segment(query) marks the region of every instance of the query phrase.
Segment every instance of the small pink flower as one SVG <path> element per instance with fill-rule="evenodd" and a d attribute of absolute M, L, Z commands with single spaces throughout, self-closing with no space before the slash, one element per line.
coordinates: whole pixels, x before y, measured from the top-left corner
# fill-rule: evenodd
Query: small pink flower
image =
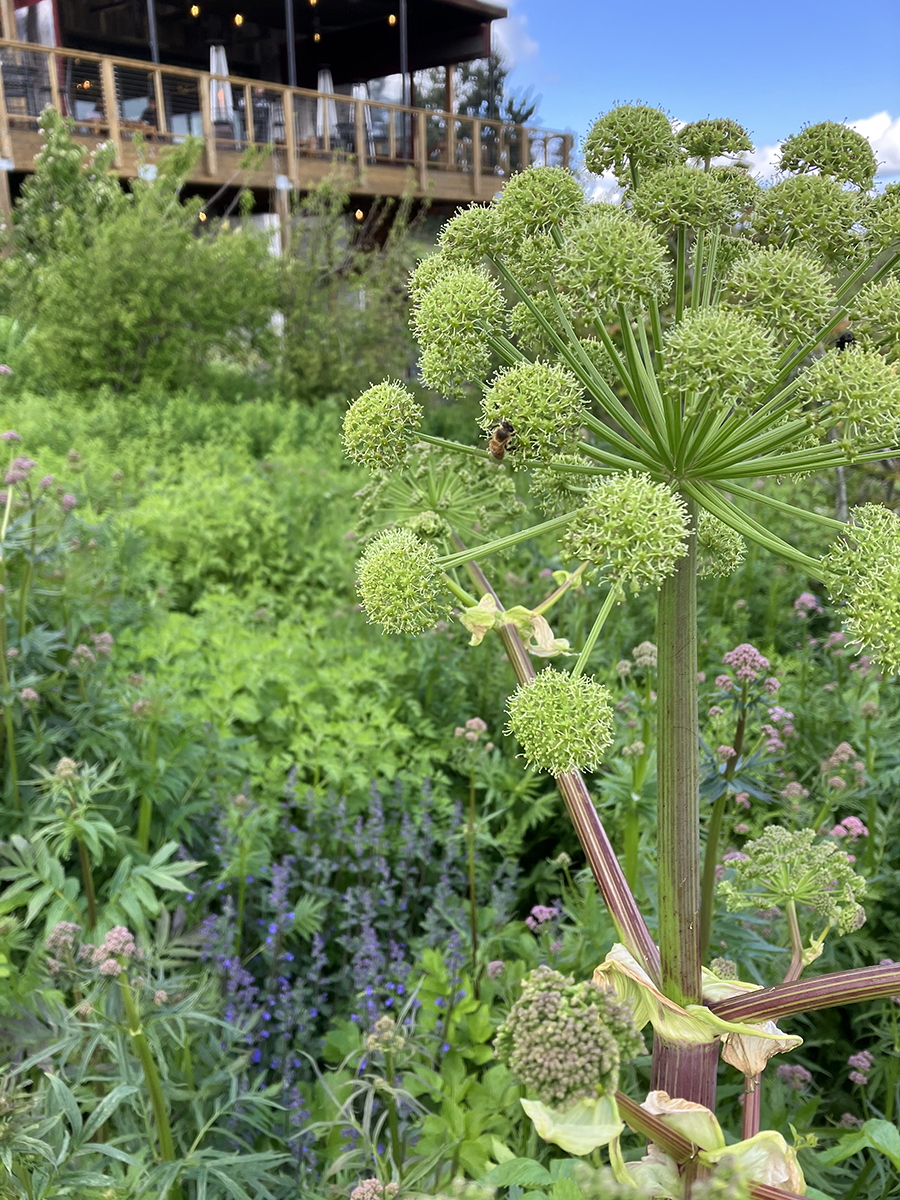
<path fill-rule="evenodd" d="M 476 732 L 477 735 L 487 731 L 487 725 L 480 717 L 474 717 L 466 721 L 465 726 L 467 730 Z"/>
<path fill-rule="evenodd" d="M 8 365 L 4 364 L 0 364 L 0 374 L 5 375 L 11 375 L 14 373 L 12 369 Z"/>
<path fill-rule="evenodd" d="M 839 776 L 832 776 L 827 781 L 828 785 L 837 789 L 843 789 L 847 786 L 845 780 Z"/>
<path fill-rule="evenodd" d="M 706 682 L 706 673 L 702 671 L 697 673 L 697 680 L 698 684 L 702 684 Z"/>
<path fill-rule="evenodd" d="M 720 745 L 717 750 L 717 756 L 722 759 L 727 761 L 728 760 L 735 757 L 737 753 L 734 747 L 726 745 Z"/>
<path fill-rule="evenodd" d="M 769 669 L 770 664 L 768 659 L 749 643 L 742 643 L 723 656 L 723 663 L 733 668 L 738 680 L 744 683 L 754 682 L 763 673 Z"/>
<path fill-rule="evenodd" d="M 42 489 L 46 489 L 52 486 L 54 482 L 54 475 L 44 475 L 39 482 L 39 487 Z"/>
<path fill-rule="evenodd" d="M 461 726 L 457 726 L 454 731 L 454 738 L 461 738 L 465 736 L 466 732 L 465 728 Z"/>
<path fill-rule="evenodd" d="M 506 963 L 501 960 L 494 960 L 489 963 L 487 969 L 487 974 L 490 979 L 496 979 L 503 975 L 506 968 Z"/>
<path fill-rule="evenodd" d="M 17 442 L 22 442 L 22 437 L 15 431 L 9 430 L 0 434 L 0 438 L 5 441 L 10 443 Z"/>
<path fill-rule="evenodd" d="M 724 710 L 718 705 L 711 705 L 708 711 L 708 716 L 713 719 L 722 715 Z"/>
<path fill-rule="evenodd" d="M 472 730 L 467 730 L 464 735 L 465 739 L 470 742 L 477 742 L 479 735 L 476 731 Z"/>
<path fill-rule="evenodd" d="M 742 824 L 736 824 L 734 828 L 736 833 L 743 835 L 749 833 L 749 828 L 746 824 L 740 823 Z"/>
<path fill-rule="evenodd" d="M 715 677 L 715 686 L 721 690 L 730 691 L 733 685 L 733 681 L 729 675 L 722 674 Z"/>
<path fill-rule="evenodd" d="M 26 687 L 20 691 L 20 700 L 25 704 L 36 703 L 40 698 L 38 693 L 34 688 Z"/>
<path fill-rule="evenodd" d="M 809 791 L 796 781 L 792 781 L 787 784 L 784 789 L 781 790 L 780 794 L 782 798 L 790 800 L 797 800 L 808 797 Z"/>
<path fill-rule="evenodd" d="M 807 592 L 803 592 L 794 601 L 794 609 L 796 614 L 803 618 L 807 617 L 814 614 L 821 614 L 823 610 L 814 594 Z"/>
<path fill-rule="evenodd" d="M 836 683 L 832 682 L 827 684 L 823 685 L 823 690 L 829 693 L 835 692 L 836 688 Z"/>
<path fill-rule="evenodd" d="M 539 578 L 544 579 L 548 579 L 553 577 L 553 571 L 549 568 L 543 568 L 539 573 Z"/>
<path fill-rule="evenodd" d="M 723 855 L 723 863 L 726 863 L 736 861 L 747 861 L 749 856 L 737 851 L 729 851 Z"/>
<path fill-rule="evenodd" d="M 101 975 L 113 977 L 121 974 L 122 968 L 117 960 L 113 958 L 109 958 L 102 962 L 99 969 Z"/>
<path fill-rule="evenodd" d="M 744 808 L 749 810 L 751 806 L 748 792 L 744 791 L 736 794 L 734 798 L 735 804 L 739 807 Z"/>
<path fill-rule="evenodd" d="M 161 989 L 154 992 L 153 1002 L 156 1007 L 159 1007 L 167 1002 L 168 998 L 167 992 Z"/>
<path fill-rule="evenodd" d="M 779 680 L 774 677 L 767 677 L 764 682 L 763 686 L 766 693 L 773 694 L 779 690 L 781 685 Z"/>

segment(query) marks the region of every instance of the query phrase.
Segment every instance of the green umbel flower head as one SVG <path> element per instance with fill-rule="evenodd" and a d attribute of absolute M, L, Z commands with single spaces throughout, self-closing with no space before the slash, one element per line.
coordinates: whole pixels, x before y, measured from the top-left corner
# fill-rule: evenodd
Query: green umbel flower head
<path fill-rule="evenodd" d="M 798 174 L 761 191 L 752 219 L 753 230 L 767 243 L 773 245 L 792 245 L 820 258 L 833 270 L 858 259 L 862 248 L 862 239 L 856 227 L 862 215 L 861 202 L 856 193 L 844 191 L 840 183 L 824 176 Z"/>
<path fill-rule="evenodd" d="M 343 441 L 347 455 L 354 461 L 375 470 L 388 470 L 403 464 L 408 456 L 408 436 L 418 429 L 422 416 L 422 410 L 412 394 L 399 382 L 385 381 L 368 389 L 349 408 L 343 421 Z"/>
<path fill-rule="evenodd" d="M 900 381 L 895 368 L 876 352 L 853 345 L 843 351 L 833 350 L 814 362 L 801 378 L 797 394 L 816 405 L 831 405 L 822 416 L 822 423 L 829 426 L 839 422 L 843 424 L 842 439 L 850 450 L 896 446 L 900 437 Z"/>
<path fill-rule="evenodd" d="M 435 548 L 419 540 L 409 528 L 396 528 L 385 531 L 371 542 L 361 557 L 358 568 L 358 589 L 369 621 L 380 625 L 387 633 L 420 633 L 432 627 L 447 611 L 446 605 L 441 603 L 441 574 Z"/>
<path fill-rule="evenodd" d="M 588 489 L 585 485 L 585 476 L 552 469 L 555 463 L 564 463 L 579 464 L 584 461 L 576 454 L 555 456 L 543 467 L 534 470 L 531 478 L 530 493 L 532 499 L 543 512 L 555 515 L 571 511 L 584 502 Z"/>
<path fill-rule="evenodd" d="M 507 239 L 513 244 L 522 238 L 544 233 L 581 213 L 585 206 L 585 196 L 580 186 L 567 169 L 541 166 L 530 168 L 512 176 L 504 188 L 496 204 L 501 238 Z"/>
<path fill-rule="evenodd" d="M 900 242 L 900 183 L 887 184 L 883 192 L 868 201 L 866 216 L 866 239 L 871 250 L 875 251 L 886 248 Z"/>
<path fill-rule="evenodd" d="M 573 443 L 578 437 L 585 411 L 581 387 L 574 378 L 560 367 L 538 361 L 517 364 L 500 372 L 485 392 L 482 404 L 482 427 L 488 435 L 504 418 L 512 425 L 517 446 L 513 456 L 513 462 L 522 465 L 529 460 L 544 458 Z"/>
<path fill-rule="evenodd" d="M 424 352 L 421 361 L 421 376 L 426 385 L 439 390 L 454 390 L 461 382 L 482 379 L 489 370 L 491 359 L 487 338 L 501 329 L 504 323 L 505 307 L 502 294 L 496 281 L 483 270 L 468 266 L 450 266 L 424 294 L 413 311 L 414 332 Z"/>
<path fill-rule="evenodd" d="M 719 229 L 731 222 L 734 209 L 732 190 L 721 176 L 680 164 L 660 168 L 642 177 L 641 184 L 633 199 L 634 214 L 665 230 L 682 225 L 698 230 Z"/>
<path fill-rule="evenodd" d="M 735 121 L 725 118 L 712 119 L 708 118 L 692 122 L 681 128 L 676 135 L 678 143 L 688 158 L 707 162 L 716 157 L 736 155 L 753 150 L 753 144 L 745 129 Z"/>
<path fill-rule="evenodd" d="M 827 274 L 808 255 L 789 247 L 773 247 L 748 254 L 735 265 L 727 282 L 723 305 L 739 311 L 750 312 L 785 344 L 797 339 L 802 341 L 823 328 L 835 305 L 835 294 Z"/>
<path fill-rule="evenodd" d="M 630 1007 L 618 1003 L 603 987 L 588 981 L 575 984 L 574 980 L 544 965 L 524 977 L 521 994 L 497 1032 L 495 1054 L 543 1104 L 562 1110 L 580 1100 L 616 1093 L 621 1066 L 645 1051 L 644 1040 L 635 1026 Z"/>
<path fill-rule="evenodd" d="M 874 182 L 877 165 L 870 143 L 864 136 L 842 124 L 827 121 L 806 127 L 799 133 L 788 137 L 782 145 L 779 166 L 782 171 L 805 174 L 812 172 L 829 177 L 840 183 L 851 183 L 863 191 L 870 189 Z"/>
<path fill-rule="evenodd" d="M 900 516 L 881 505 L 868 504 L 853 510 L 847 536 L 834 545 L 824 561 L 831 592 L 837 597 L 847 599 L 848 628 L 871 652 L 876 661 L 890 674 L 900 673 Z"/>
<path fill-rule="evenodd" d="M 851 315 L 853 323 L 853 332 L 858 343 L 867 348 L 880 350 L 889 362 L 896 363 L 900 357 L 900 279 L 893 275 L 884 281 L 866 286 L 856 297 Z"/>
<path fill-rule="evenodd" d="M 409 293 L 414 305 L 419 304 L 425 295 L 430 291 L 433 286 L 443 279 L 448 269 L 452 264 L 448 257 L 438 252 L 420 261 L 410 274 L 408 287 Z"/>
<path fill-rule="evenodd" d="M 648 585 L 658 588 L 687 551 L 688 522 L 686 505 L 668 487 L 642 474 L 629 472 L 597 480 L 590 488 L 585 506 L 578 511 L 563 535 L 562 550 L 564 557 L 592 563 L 618 584 L 635 592 Z"/>
<path fill-rule="evenodd" d="M 670 328 L 665 337 L 666 371 L 672 386 L 688 393 L 686 411 L 688 415 L 712 405 L 720 409 L 742 404 L 754 395 L 765 391 L 775 378 L 776 355 L 773 342 L 767 331 L 752 318 L 726 309 L 700 309 L 688 313 L 680 324 Z"/>
<path fill-rule="evenodd" d="M 478 266 L 485 255 L 496 253 L 499 243 L 498 211 L 495 205 L 473 205 L 458 213 L 444 224 L 439 235 L 439 249 L 449 261 Z"/>
<path fill-rule="evenodd" d="M 505 246 L 503 252 L 505 264 L 516 279 L 527 284 L 528 290 L 534 295 L 542 295 L 541 289 L 551 286 L 561 266 L 561 251 L 552 234 L 539 233 L 531 236 L 525 237 L 511 245 Z"/>
<path fill-rule="evenodd" d="M 633 186 L 643 173 L 678 161 L 679 151 L 669 118 L 663 110 L 641 105 L 622 105 L 601 116 L 592 127 L 584 143 L 585 164 L 592 173 L 601 174 L 611 168 L 622 187 Z"/>
<path fill-rule="evenodd" d="M 745 541 L 740 535 L 704 509 L 700 511 L 698 519 L 697 539 L 698 549 L 698 574 L 702 577 L 726 577 L 732 574 L 742 563 L 745 553 Z"/>
<path fill-rule="evenodd" d="M 751 907 L 783 906 L 789 901 L 810 908 L 827 924 L 836 926 L 841 934 L 857 930 L 865 921 L 865 912 L 859 901 L 866 893 L 866 881 L 853 871 L 848 855 L 833 842 L 820 838 L 810 829 L 792 831 L 776 826 L 765 828 L 760 837 L 744 844 L 744 859 L 731 859 L 728 865 L 734 870 L 734 880 L 722 880 L 719 886 L 729 912 Z"/>
<path fill-rule="evenodd" d="M 509 320 L 510 330 L 520 346 L 547 359 L 554 359 L 558 353 L 556 343 L 533 309 L 536 309 L 559 337 L 565 340 L 563 326 L 558 316 L 555 304 L 549 292 L 541 291 L 530 296 L 535 308 L 523 301 L 516 304 L 511 311 Z M 561 307 L 571 322 L 574 315 L 570 298 L 564 295 L 558 298 Z"/>
<path fill-rule="evenodd" d="M 556 776 L 574 770 L 594 771 L 602 761 L 604 753 L 613 740 L 613 708 L 608 690 L 592 678 L 581 675 L 574 677 L 548 668 L 538 673 L 528 684 L 520 685 L 508 700 L 509 723 L 506 731 L 517 737 L 527 763 Z"/>
<path fill-rule="evenodd" d="M 669 297 L 672 280 L 665 243 L 647 224 L 636 220 L 618 205 L 598 203 L 590 206 L 584 220 L 568 229 L 560 274 L 560 282 L 588 312 L 606 313 L 614 309 L 617 302 L 633 307 L 640 307 L 652 299 L 662 303 Z"/>

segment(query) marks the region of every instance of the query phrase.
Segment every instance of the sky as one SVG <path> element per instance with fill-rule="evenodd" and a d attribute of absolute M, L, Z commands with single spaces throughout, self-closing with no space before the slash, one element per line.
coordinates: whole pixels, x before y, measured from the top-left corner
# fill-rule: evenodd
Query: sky
<path fill-rule="evenodd" d="M 538 116 L 545 127 L 585 134 L 596 116 L 618 103 L 639 101 L 666 109 L 674 119 L 685 122 L 704 117 L 731 117 L 745 126 L 756 144 L 755 166 L 764 174 L 771 173 L 778 142 L 811 121 L 833 120 L 851 124 L 871 140 L 885 179 L 900 174 L 900 1 L 758 0 L 752 4 L 735 0 L 669 0 L 504 0 L 511 16 L 494 26 L 495 45 L 513 66 L 510 82 L 518 90 L 530 85 L 543 96 Z"/>

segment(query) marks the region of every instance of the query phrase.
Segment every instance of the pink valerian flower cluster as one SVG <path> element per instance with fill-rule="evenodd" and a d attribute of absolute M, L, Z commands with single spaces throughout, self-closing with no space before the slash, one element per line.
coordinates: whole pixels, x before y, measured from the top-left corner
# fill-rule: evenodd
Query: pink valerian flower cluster
<path fill-rule="evenodd" d="M 780 689 L 781 683 L 776 677 L 770 676 L 765 679 L 763 686 L 766 693 L 772 695 L 776 693 Z"/>
<path fill-rule="evenodd" d="M 96 662 L 96 656 L 93 650 L 83 642 L 82 644 L 77 645 L 69 661 L 69 666 L 77 668 L 83 665 L 94 665 Z"/>
<path fill-rule="evenodd" d="M 861 1127 L 863 1123 L 862 1119 L 848 1112 L 844 1112 L 841 1116 L 839 1123 L 841 1127 L 848 1128 L 857 1129 Z"/>
<path fill-rule="evenodd" d="M 841 657 L 845 654 L 844 645 L 847 639 L 845 634 L 840 631 L 834 631 L 828 636 L 823 645 L 824 650 L 832 650 L 834 657 Z"/>
<path fill-rule="evenodd" d="M 777 1067 L 776 1075 L 779 1080 L 790 1088 L 799 1091 L 810 1085 L 813 1081 L 812 1073 L 800 1064 L 782 1064 Z"/>
<path fill-rule="evenodd" d="M 531 910 L 530 916 L 526 918 L 526 925 L 534 932 L 538 933 L 542 931 L 544 927 L 557 919 L 559 915 L 559 911 L 553 906 L 536 905 Z"/>
<path fill-rule="evenodd" d="M 81 931 L 81 926 L 71 922 L 61 921 L 49 933 L 46 940 L 46 949 L 57 955 L 61 953 L 71 953 L 74 947 L 77 936 Z"/>
<path fill-rule="evenodd" d="M 850 1081 L 864 1088 L 869 1083 L 868 1076 L 874 1063 L 873 1055 L 868 1051 L 862 1051 L 848 1057 L 847 1065 L 854 1069 L 849 1074 Z"/>
<path fill-rule="evenodd" d="M 727 761 L 737 756 L 737 752 L 734 747 L 727 745 L 720 745 L 716 752 L 718 757 L 725 761 Z"/>
<path fill-rule="evenodd" d="M 454 738 L 463 738 L 469 742 L 474 743 L 478 742 L 482 734 L 487 731 L 487 725 L 481 718 L 476 717 L 468 719 L 464 726 L 459 726 L 454 729 Z M 489 751 L 494 749 L 493 743 L 489 742 L 484 746 L 485 750 Z"/>
<path fill-rule="evenodd" d="M 36 461 L 24 456 L 18 456 L 12 463 L 5 474 L 4 480 L 7 485 L 13 485 L 25 482 L 28 478 L 31 471 L 36 465 Z"/>
<path fill-rule="evenodd" d="M 77 499 L 72 493 L 66 493 L 62 496 L 61 505 L 64 513 L 70 513 L 77 505 Z"/>
<path fill-rule="evenodd" d="M 34 689 L 30 687 L 25 687 L 20 691 L 19 696 L 22 703 L 27 705 L 38 702 L 40 698 L 39 693 Z"/>
<path fill-rule="evenodd" d="M 0 434 L 0 439 L 1 439 L 9 443 L 20 443 L 24 439 L 15 431 L 9 430 Z"/>
<path fill-rule="evenodd" d="M 488 964 L 487 971 L 488 977 L 493 980 L 500 978 L 504 974 L 506 967 L 505 961 L 501 960 L 493 960 Z"/>
<path fill-rule="evenodd" d="M 711 720 L 723 715 L 724 710 L 718 705 L 711 705 L 708 711 L 708 715 Z"/>
<path fill-rule="evenodd" d="M 350 1192 L 350 1200 L 390 1200 L 397 1195 L 400 1186 L 396 1183 L 382 1184 L 376 1179 L 372 1178 L 361 1182 Z"/>
<path fill-rule="evenodd" d="M 747 791 L 741 791 L 743 792 L 736 793 L 734 797 L 735 804 L 737 807 L 749 810 L 751 806 L 749 795 Z"/>
<path fill-rule="evenodd" d="M 868 829 L 859 818 L 851 815 L 843 818 L 829 831 L 829 836 L 840 838 L 849 837 L 851 841 L 855 841 L 860 837 L 868 837 L 870 833 Z"/>
<path fill-rule="evenodd" d="M 870 656 L 866 655 L 860 655 L 856 662 L 850 664 L 850 671 L 858 671 L 861 678 L 866 678 L 872 672 L 872 660 Z"/>
<path fill-rule="evenodd" d="M 112 634 L 108 632 L 102 632 L 100 633 L 91 635 L 91 639 L 98 654 L 105 657 L 109 657 L 112 646 L 116 643 Z"/>
<path fill-rule="evenodd" d="M 733 681 L 729 675 L 725 674 L 721 674 L 715 677 L 715 686 L 721 690 L 730 691 L 733 686 Z"/>
<path fill-rule="evenodd" d="M 79 958 L 89 958 L 92 963 L 99 966 L 100 974 L 109 977 L 114 977 L 120 974 L 123 968 L 120 959 L 128 959 L 139 956 L 133 935 L 125 926 L 115 926 L 107 933 L 101 946 L 82 946 L 79 953 Z"/>
<path fill-rule="evenodd" d="M 779 793 L 783 799 L 795 802 L 808 798 L 810 792 L 797 781 L 790 781 Z"/>
<path fill-rule="evenodd" d="M 723 660 L 724 664 L 732 668 L 741 683 L 751 683 L 769 670 L 770 664 L 768 659 L 764 656 L 749 643 L 742 643 L 724 655 Z"/>
<path fill-rule="evenodd" d="M 732 862 L 737 861 L 744 861 L 748 859 L 748 856 L 738 851 L 729 851 L 723 855 L 723 863 L 717 864 L 715 873 L 717 881 L 721 882 L 724 877 L 724 872 L 727 865 Z"/>
<path fill-rule="evenodd" d="M 836 789 L 843 789 L 848 786 L 862 786 L 865 782 L 865 764 L 859 760 L 856 751 L 846 742 L 841 742 L 832 753 L 820 766 L 820 772 L 827 776 L 827 785 Z M 844 775 L 837 773 L 844 771 L 849 764 L 853 774 L 849 779 Z"/>
<path fill-rule="evenodd" d="M 807 592 L 803 592 L 795 600 L 793 605 L 795 613 L 801 618 L 805 619 L 813 615 L 819 615 L 824 611 L 816 596 Z"/>

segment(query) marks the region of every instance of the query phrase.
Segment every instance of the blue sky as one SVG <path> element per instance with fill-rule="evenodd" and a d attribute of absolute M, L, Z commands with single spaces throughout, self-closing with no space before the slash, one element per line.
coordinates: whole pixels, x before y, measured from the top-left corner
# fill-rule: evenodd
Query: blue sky
<path fill-rule="evenodd" d="M 659 0 L 625 3 L 600 0 L 511 0 L 509 20 L 496 27 L 496 42 L 515 64 L 511 80 L 517 88 L 532 84 L 543 97 L 540 113 L 544 126 L 584 133 L 598 114 L 619 102 L 639 99 L 665 108 L 683 122 L 706 116 L 729 116 L 745 124 L 761 151 L 759 166 L 764 169 L 765 149 L 808 122 L 828 119 L 856 124 L 872 141 L 886 174 L 900 172 L 900 3 L 894 0 L 876 2 L 785 0 L 663 3 Z"/>

